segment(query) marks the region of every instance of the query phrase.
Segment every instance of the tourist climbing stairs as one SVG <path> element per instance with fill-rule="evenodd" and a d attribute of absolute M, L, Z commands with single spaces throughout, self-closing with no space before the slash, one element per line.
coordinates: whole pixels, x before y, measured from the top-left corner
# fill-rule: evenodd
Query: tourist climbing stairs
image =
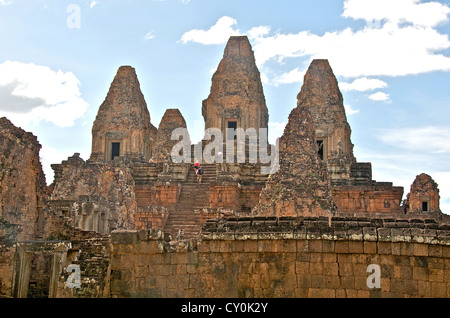
<path fill-rule="evenodd" d="M 194 169 L 192 168 L 188 176 L 187 182 L 182 184 L 181 192 L 179 197 L 178 204 L 174 210 L 170 212 L 164 231 L 172 235 L 172 239 L 177 240 L 185 240 L 197 237 L 200 233 L 202 225 L 201 222 L 201 209 L 210 207 L 210 183 L 216 179 L 216 165 L 204 165 L 205 173 L 203 177 L 202 183 L 197 183 Z"/>

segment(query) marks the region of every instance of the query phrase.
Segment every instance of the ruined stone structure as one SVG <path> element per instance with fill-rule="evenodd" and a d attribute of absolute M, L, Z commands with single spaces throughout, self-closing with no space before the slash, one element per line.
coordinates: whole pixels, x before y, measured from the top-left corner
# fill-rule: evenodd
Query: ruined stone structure
<path fill-rule="evenodd" d="M 403 194 L 403 187 L 394 187 L 392 183 L 372 181 L 372 168 L 370 163 L 359 163 L 353 155 L 353 145 L 351 141 L 351 130 L 346 118 L 342 94 L 339 89 L 337 81 L 327 60 L 313 60 L 305 75 L 303 84 L 298 97 L 298 105 L 309 109 L 313 120 L 319 157 L 326 163 L 329 177 L 331 182 L 334 202 L 338 207 L 340 213 L 358 214 L 365 213 L 401 213 L 401 205 Z"/>
<path fill-rule="evenodd" d="M 92 129 L 92 151 L 90 160 L 96 162 L 105 162 L 112 161 L 115 157 L 124 156 L 134 160 L 145 159 L 147 160 L 151 158 L 151 149 L 156 132 L 156 128 L 150 123 L 150 116 L 145 99 L 140 89 L 140 84 L 134 69 L 129 66 L 123 66 L 119 68 L 105 100 L 100 107 Z"/>
<path fill-rule="evenodd" d="M 318 147 L 316 142 L 314 125 L 308 107 L 300 104 L 292 111 L 280 141 L 279 158 L 279 168 L 276 173 L 270 176 L 260 196 L 260 201 L 253 211 L 254 215 L 265 216 L 333 216 L 336 212 L 336 207 L 331 195 L 331 186 L 326 167 L 318 155 Z"/>
<path fill-rule="evenodd" d="M 439 191 L 437 183 L 430 176 L 426 174 L 422 173 L 416 177 L 406 198 L 405 203 L 407 213 L 431 214 L 438 214 L 441 212 L 439 206 Z"/>
<path fill-rule="evenodd" d="M 20 226 L 22 230 L 18 235 L 18 240 L 34 240 L 36 236 L 37 224 L 37 218 L 44 206 L 44 201 L 46 197 L 46 187 L 45 178 L 39 158 L 39 153 L 41 146 L 34 135 L 14 126 L 9 120 L 4 117 L 0 119 L 0 221 Z"/>
<path fill-rule="evenodd" d="M 353 145 L 351 141 L 351 130 L 346 118 L 342 95 L 339 89 L 337 81 L 327 60 L 313 60 L 306 72 L 301 90 L 298 96 L 298 105 L 309 109 L 314 125 L 319 156 L 327 164 L 330 174 L 331 180 L 350 179 L 350 166 L 357 161 L 353 154 Z"/>
<path fill-rule="evenodd" d="M 16 127 L 4 117 L 0 122 L 0 297 L 59 297 L 63 298 L 102 297 L 450 297 L 450 227 L 448 217 L 439 211 L 439 189 L 430 176 L 421 173 L 414 182 L 403 205 L 403 188 L 372 180 L 371 163 L 358 163 L 354 156 L 350 130 L 338 84 L 327 60 L 314 60 L 308 70 L 283 134 L 279 140 L 279 150 L 266 142 L 250 145 L 250 136 L 242 141 L 230 133 L 229 142 L 216 143 L 207 136 L 197 144 L 191 144 L 189 136 L 183 136 L 187 143 L 179 150 L 191 160 L 177 161 L 171 152 L 178 141 L 171 138 L 175 129 L 187 127 L 180 110 L 168 108 L 157 129 L 150 121 L 150 114 L 135 71 L 131 66 L 120 67 L 100 108 L 92 129 L 92 154 L 86 161 L 77 153 L 60 163 L 52 164 L 55 173 L 54 182 L 47 187 L 39 158 L 40 146 L 35 136 Z M 201 106 L 206 128 L 216 128 L 227 137 L 227 129 L 259 130 L 268 127 L 268 113 L 260 78 L 248 38 L 230 37 L 212 82 L 210 95 Z M 378 288 L 367 286 L 368 265 L 379 264 L 381 284 Z M 203 182 L 198 183 L 192 166 L 197 159 L 204 169 Z M 211 162 L 201 154 L 207 153 L 217 160 Z M 249 155 L 259 153 L 255 161 Z"/>
<path fill-rule="evenodd" d="M 187 129 L 186 123 L 181 113 L 178 109 L 168 109 L 165 113 L 158 128 L 156 136 L 155 141 L 152 148 L 153 149 L 152 154 L 153 152 L 152 161 L 155 162 L 163 162 L 168 153 L 171 157 L 172 150 L 179 140 L 172 140 L 172 132 L 178 128 L 182 128 Z"/>
<path fill-rule="evenodd" d="M 266 105 L 259 71 L 256 66 L 255 59 L 250 43 L 246 36 L 233 36 L 229 40 L 225 48 L 223 58 L 213 76 L 211 90 L 209 97 L 203 101 L 202 112 L 205 122 L 205 128 L 217 128 L 221 130 L 224 136 L 228 137 L 227 133 L 227 129 L 233 130 L 241 127 L 244 131 L 250 128 L 258 130 L 260 128 L 268 128 L 268 110 Z"/>

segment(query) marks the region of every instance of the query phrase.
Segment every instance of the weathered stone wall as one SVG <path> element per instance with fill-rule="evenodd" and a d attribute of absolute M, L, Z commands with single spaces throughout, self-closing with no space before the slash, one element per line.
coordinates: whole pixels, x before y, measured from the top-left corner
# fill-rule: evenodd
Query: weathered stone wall
<path fill-rule="evenodd" d="M 65 223 L 61 229 L 61 236 L 71 239 L 64 240 L 15 242 L 5 254 L 1 252 L 0 271 L 0 297 L 29 298 L 86 298 L 109 297 L 109 264 L 110 236 L 93 232 L 76 229 Z M 72 272 L 66 271 L 69 265 L 79 266 L 80 286 L 73 288 L 67 285 L 68 279 Z M 6 255 L 8 260 L 3 262 Z M 5 247 L 0 244 L 0 248 Z"/>
<path fill-rule="evenodd" d="M 68 253 L 64 264 L 62 264 L 62 269 L 60 273 L 55 297 L 60 298 L 106 298 L 110 297 L 109 291 L 110 287 L 110 236 L 88 231 L 84 231 L 77 229 L 70 229 L 70 233 L 72 249 Z M 71 264 L 80 265 L 80 288 L 68 288 L 67 283 L 70 273 L 67 272 L 67 266 Z"/>
<path fill-rule="evenodd" d="M 38 235 L 45 239 L 59 228 L 52 226 L 54 214 L 72 218 L 74 226 L 85 230 L 109 233 L 115 229 L 135 229 L 135 216 L 137 207 L 135 195 L 135 184 L 132 175 L 132 169 L 128 161 L 124 159 L 118 160 L 105 164 L 94 164 L 86 162 L 77 153 L 60 164 L 51 165 L 55 172 L 54 189 L 49 201 L 40 218 Z"/>
<path fill-rule="evenodd" d="M 440 225 L 432 220 L 396 221 L 392 219 L 340 218 L 334 217 L 330 228 L 328 218 L 249 218 L 207 221 L 200 240 L 174 243 L 165 243 L 163 233 L 157 230 L 112 232 L 111 265 L 111 297 L 224 297 L 228 298 L 243 297 L 332 297 L 450 297 L 450 229 L 448 225 Z M 373 264 L 379 265 L 381 270 L 380 288 L 369 288 L 367 282 L 369 276 L 368 267 Z"/>
<path fill-rule="evenodd" d="M 160 182 L 155 182 L 155 183 L 144 185 L 139 185 L 135 188 L 137 204 L 139 207 L 158 206 L 173 207 L 177 204 L 179 195 L 182 186 L 178 183 L 170 183 L 168 184 Z"/>
<path fill-rule="evenodd" d="M 241 210 L 240 198 L 242 191 L 240 186 L 236 183 L 232 183 L 226 184 L 212 184 L 210 188 L 210 206 L 216 208 L 228 208 L 237 211 Z"/>
<path fill-rule="evenodd" d="M 151 228 L 164 229 L 168 220 L 169 212 L 167 208 L 158 206 L 149 206 L 147 207 L 139 207 L 136 214 L 136 229 L 149 229 Z"/>
<path fill-rule="evenodd" d="M 0 221 L 5 221 L 14 224 L 20 225 L 22 230 L 18 235 L 18 240 L 33 240 L 35 236 L 38 214 L 43 205 L 46 198 L 46 185 L 45 178 L 39 158 L 39 153 L 41 146 L 34 135 L 14 126 L 9 120 L 4 117 L 0 119 Z"/>
<path fill-rule="evenodd" d="M 403 193 L 403 187 L 393 187 L 391 183 L 381 184 L 355 185 L 340 185 L 332 187 L 332 193 L 333 199 L 337 206 L 339 213 L 344 213 L 357 211 L 359 213 L 395 213 L 402 214 L 401 204 Z"/>
<path fill-rule="evenodd" d="M 18 225 L 10 224 L 4 221 L 0 220 L 0 298 L 6 297 L 10 297 L 11 293 L 11 285 L 12 281 L 13 269 L 12 265 L 14 260 L 15 248 L 14 244 L 17 239 L 17 236 L 20 229 Z"/>

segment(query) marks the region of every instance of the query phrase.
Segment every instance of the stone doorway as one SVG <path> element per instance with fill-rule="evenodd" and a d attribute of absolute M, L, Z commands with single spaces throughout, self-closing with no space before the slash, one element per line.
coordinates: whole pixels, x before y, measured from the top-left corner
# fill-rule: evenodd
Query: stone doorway
<path fill-rule="evenodd" d="M 62 266 L 66 259 L 67 251 L 72 247 L 70 242 L 21 242 L 16 244 L 16 251 L 14 259 L 12 290 L 12 298 L 54 298 L 56 295 L 58 279 L 61 272 Z"/>
<path fill-rule="evenodd" d="M 322 140 L 317 140 L 318 152 L 319 158 L 322 160 L 324 160 L 324 141 Z"/>
<path fill-rule="evenodd" d="M 228 121 L 227 124 L 227 140 L 232 140 L 232 139 L 236 140 L 237 136 L 236 135 L 237 125 L 237 121 Z"/>
<path fill-rule="evenodd" d="M 118 142 L 112 142 L 111 145 L 111 160 L 114 160 L 114 158 L 120 156 L 120 143 Z"/>

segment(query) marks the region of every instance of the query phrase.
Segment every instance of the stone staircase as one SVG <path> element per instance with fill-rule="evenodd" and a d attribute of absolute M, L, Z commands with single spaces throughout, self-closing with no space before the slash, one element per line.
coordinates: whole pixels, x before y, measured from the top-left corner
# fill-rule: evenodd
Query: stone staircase
<path fill-rule="evenodd" d="M 172 239 L 176 240 L 179 239 L 184 240 L 194 238 L 198 236 L 201 230 L 202 225 L 200 219 L 200 210 L 203 208 L 210 208 L 210 183 L 216 179 L 216 165 L 203 165 L 204 173 L 202 183 L 197 183 L 195 172 L 193 168 L 189 171 L 188 179 L 186 183 L 183 183 L 178 202 L 179 202 L 174 210 L 170 211 L 164 231 L 172 235 Z M 181 229 L 182 233 L 181 237 L 176 237 Z"/>
<path fill-rule="evenodd" d="M 208 184 L 212 182 L 216 181 L 217 177 L 216 166 L 216 164 L 205 164 L 200 166 L 203 168 L 203 174 L 202 183 Z M 194 170 L 193 165 L 190 169 L 188 177 L 186 182 L 189 183 L 196 183 L 197 181 L 197 177 Z"/>

